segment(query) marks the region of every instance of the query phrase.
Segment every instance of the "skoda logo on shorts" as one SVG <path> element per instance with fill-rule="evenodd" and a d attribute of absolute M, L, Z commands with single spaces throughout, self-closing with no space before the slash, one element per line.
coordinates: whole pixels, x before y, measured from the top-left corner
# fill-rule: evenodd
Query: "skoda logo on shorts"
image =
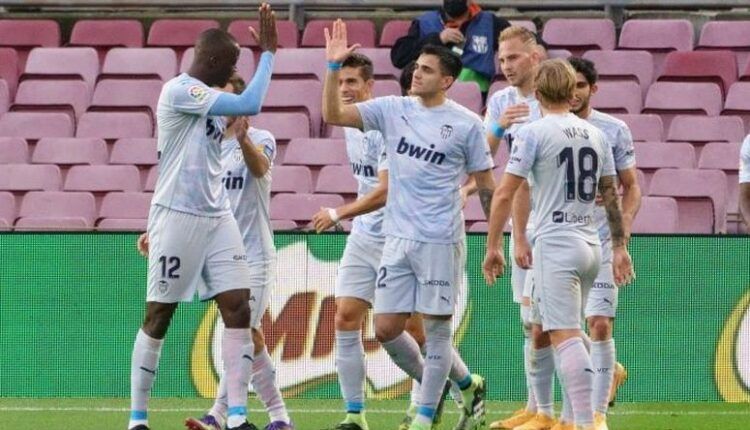
<path fill-rule="evenodd" d="M 160 293 L 162 294 L 166 294 L 167 290 L 168 290 L 169 286 L 168 282 L 165 280 L 160 280 L 158 283 L 158 288 Z"/>
<path fill-rule="evenodd" d="M 715 362 L 715 377 L 718 390 L 726 402 L 750 402 L 750 292 L 747 292 L 740 300 L 726 322 L 718 343 Z"/>

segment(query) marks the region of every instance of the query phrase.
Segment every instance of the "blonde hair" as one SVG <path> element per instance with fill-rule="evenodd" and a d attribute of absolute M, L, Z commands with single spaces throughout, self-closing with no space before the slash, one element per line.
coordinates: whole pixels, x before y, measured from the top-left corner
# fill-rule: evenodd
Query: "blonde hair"
<path fill-rule="evenodd" d="M 535 34 L 527 28 L 515 25 L 513 25 L 504 29 L 499 35 L 498 44 L 502 42 L 518 38 L 522 43 L 531 47 L 536 47 L 537 43 Z"/>
<path fill-rule="evenodd" d="M 569 101 L 573 96 L 576 84 L 576 73 L 572 66 L 566 61 L 561 59 L 544 60 L 537 68 L 534 79 L 536 90 L 541 103 L 546 104 L 559 104 Z"/>

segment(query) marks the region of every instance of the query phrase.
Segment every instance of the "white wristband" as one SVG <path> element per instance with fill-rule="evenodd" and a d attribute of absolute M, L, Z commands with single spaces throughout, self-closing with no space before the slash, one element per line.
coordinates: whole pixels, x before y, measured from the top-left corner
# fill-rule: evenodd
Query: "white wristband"
<path fill-rule="evenodd" d="M 335 209 L 333 208 L 329 208 L 328 211 L 329 216 L 334 223 L 338 223 L 340 220 L 340 219 Z"/>

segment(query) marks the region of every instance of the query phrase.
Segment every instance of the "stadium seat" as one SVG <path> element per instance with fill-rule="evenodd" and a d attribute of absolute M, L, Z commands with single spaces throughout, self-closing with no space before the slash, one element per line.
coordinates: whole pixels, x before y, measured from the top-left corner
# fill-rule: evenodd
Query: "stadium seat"
<path fill-rule="evenodd" d="M 703 144 L 714 141 L 733 142 L 741 142 L 745 136 L 744 127 L 741 118 L 734 116 L 708 117 L 690 116 L 678 116 L 673 119 L 667 134 L 667 141 L 684 141 L 696 144 Z"/>
<path fill-rule="evenodd" d="M 448 89 L 446 96 L 477 114 L 481 114 L 483 107 L 482 95 L 479 87 L 476 82 L 467 82 L 457 81 Z"/>
<path fill-rule="evenodd" d="M 634 141 L 644 141 L 658 142 L 663 140 L 664 132 L 664 126 L 660 116 L 653 114 L 639 114 L 635 115 L 623 114 L 616 114 L 615 116 L 625 122 L 630 129 Z"/>
<path fill-rule="evenodd" d="M 249 83 L 255 71 L 255 60 L 252 51 L 248 48 L 240 48 L 240 55 L 237 62 L 236 67 L 239 74 L 248 83 Z M 179 71 L 181 73 L 187 72 L 191 65 L 194 58 L 194 48 L 190 47 L 183 53 L 181 61 Z M 282 51 L 280 49 L 275 57 L 274 68 L 278 67 L 278 53 Z"/>
<path fill-rule="evenodd" d="M 463 210 L 463 215 L 465 222 L 473 222 L 477 221 L 481 222 L 487 220 L 482 208 L 479 198 L 476 196 L 472 196 L 467 199 L 466 205 Z"/>
<path fill-rule="evenodd" d="M 593 62 L 596 67 L 600 82 L 612 80 L 635 80 L 642 87 L 642 95 L 644 96 L 653 79 L 653 56 L 647 51 L 609 51 L 593 50 L 585 53 L 582 57 Z"/>
<path fill-rule="evenodd" d="M 38 164 L 76 165 L 80 164 L 97 165 L 107 164 L 109 156 L 106 144 L 103 140 L 91 138 L 44 138 L 39 140 L 32 156 L 31 163 Z"/>
<path fill-rule="evenodd" d="M 316 79 L 321 82 L 325 79 L 326 71 L 325 50 L 321 48 L 289 48 L 277 50 L 274 62 L 273 79 Z"/>
<path fill-rule="evenodd" d="M 166 81 L 175 76 L 177 69 L 177 58 L 175 52 L 169 48 L 113 48 L 106 55 L 102 69 L 100 79 L 110 78 L 137 79 L 157 78 Z"/>
<path fill-rule="evenodd" d="M 290 231 L 295 230 L 299 227 L 297 225 L 294 221 L 288 220 L 271 220 L 271 223 L 273 231 Z"/>
<path fill-rule="evenodd" d="M 308 194 L 313 192 L 313 186 L 312 175 L 309 168 L 305 166 L 282 166 L 273 167 L 273 179 L 271 183 L 271 192 L 274 193 L 284 192 L 289 193 L 306 193 Z"/>
<path fill-rule="evenodd" d="M 705 23 L 701 29 L 700 37 L 696 49 L 701 50 L 730 50 L 734 52 L 737 58 L 738 68 L 741 73 L 749 63 L 750 57 L 750 21 L 710 21 Z"/>
<path fill-rule="evenodd" d="M 352 167 L 343 165 L 330 165 L 322 168 L 318 176 L 315 188 L 315 193 L 347 194 L 354 195 L 358 193 L 358 184 L 352 173 Z"/>
<path fill-rule="evenodd" d="M 488 231 L 488 223 L 485 221 L 479 221 L 481 222 L 476 222 L 472 224 L 471 225 L 467 230 L 468 232 L 477 233 L 487 233 Z"/>
<path fill-rule="evenodd" d="M 7 46 L 20 48 L 43 47 L 56 47 L 60 46 L 61 40 L 59 24 L 54 20 L 36 20 L 14 19 L 4 19 L 0 21 L 0 46 Z"/>
<path fill-rule="evenodd" d="M 637 180 L 642 193 L 642 195 L 647 195 L 648 191 L 648 185 L 645 174 L 642 170 L 638 169 L 637 172 Z"/>
<path fill-rule="evenodd" d="M 668 128 L 674 116 L 683 114 L 717 116 L 721 111 L 722 97 L 719 85 L 711 83 L 690 83 L 656 82 L 649 89 L 642 113 L 655 113 L 661 115 L 664 125 Z"/>
<path fill-rule="evenodd" d="M 134 137 L 154 137 L 152 120 L 149 114 L 141 112 L 87 112 L 81 118 L 79 122 L 76 137 L 94 137 L 106 139 L 116 139 Z"/>
<path fill-rule="evenodd" d="M 116 141 L 112 149 L 109 163 L 115 165 L 125 165 L 152 166 L 158 164 L 157 151 L 157 142 L 155 138 L 123 138 Z"/>
<path fill-rule="evenodd" d="M 29 156 L 28 145 L 25 139 L 18 137 L 0 137 L 0 164 L 23 164 L 28 162 Z"/>
<path fill-rule="evenodd" d="M 122 191 L 141 191 L 141 185 L 139 173 L 137 168 L 133 166 L 82 166 L 78 165 L 71 168 L 67 175 L 64 186 L 64 191 L 82 191 L 99 192 Z"/>
<path fill-rule="evenodd" d="M 641 112 L 642 106 L 642 92 L 641 87 L 637 83 L 630 81 L 614 82 L 604 81 L 598 83 L 598 90 L 592 97 L 591 103 L 593 108 L 606 113 L 614 113 L 637 114 Z"/>
<path fill-rule="evenodd" d="M 289 194 L 284 193 L 275 195 L 272 199 L 270 211 L 272 219 L 285 220 L 290 220 L 298 222 L 308 222 L 312 219 L 313 215 L 319 211 L 321 207 L 337 207 L 345 203 L 344 199 L 339 195 L 323 194 Z"/>
<path fill-rule="evenodd" d="M 292 139 L 286 151 L 283 162 L 284 165 L 303 165 L 314 166 L 337 165 L 345 165 L 349 163 L 347 155 L 345 142 L 340 139 L 314 139 Z"/>
<path fill-rule="evenodd" d="M 98 216 L 101 219 L 98 224 L 99 229 L 106 230 L 118 230 L 145 231 L 152 197 L 152 193 L 122 192 L 111 192 L 104 196 Z"/>
<path fill-rule="evenodd" d="M 84 192 L 29 192 L 23 197 L 18 216 L 20 217 L 16 224 L 16 230 L 30 230 L 89 229 L 93 226 L 96 215 L 95 199 L 92 194 Z"/>
<path fill-rule="evenodd" d="M 750 81 L 750 62 L 749 60 L 746 67 L 740 72 L 739 79 L 741 81 L 746 81 L 744 82 Z"/>
<path fill-rule="evenodd" d="M 399 82 L 391 79 L 387 80 L 376 80 L 373 89 L 373 97 L 394 96 L 401 96 L 401 88 Z"/>
<path fill-rule="evenodd" d="M 750 82 L 736 82 L 730 89 L 725 102 L 721 115 L 736 115 L 742 118 L 745 125 L 745 129 L 750 133 Z"/>
<path fill-rule="evenodd" d="M 725 143 L 721 142 L 713 142 L 707 144 L 701 152 L 698 164 L 698 169 L 714 169 L 721 170 L 725 173 L 728 183 L 727 194 L 728 202 L 728 212 L 736 216 L 739 212 L 739 184 L 738 175 L 739 165 L 738 161 L 742 142 Z"/>
<path fill-rule="evenodd" d="M 588 49 L 614 50 L 616 43 L 615 27 L 612 19 L 574 19 L 552 18 L 544 24 L 542 39 L 553 49 L 569 49 L 574 56 L 580 56 Z"/>
<path fill-rule="evenodd" d="M 392 65 L 390 58 L 390 49 L 386 48 L 361 48 L 356 51 L 370 58 L 373 63 L 374 75 L 377 79 L 392 79 L 399 80 L 401 74 L 401 70 Z"/>
<path fill-rule="evenodd" d="M 287 80 L 272 80 L 270 84 L 269 89 L 263 104 L 263 111 L 304 111 L 309 115 L 311 127 L 311 136 L 318 136 L 320 133 L 322 120 L 321 113 L 322 84 L 316 80 Z"/>
<path fill-rule="evenodd" d="M 33 112 L 6 112 L 0 119 L 0 136 L 9 137 L 21 137 L 34 140 L 46 137 L 73 137 L 75 130 L 74 120 L 70 115 L 63 113 Z"/>
<path fill-rule="evenodd" d="M 99 61 L 97 52 L 92 47 L 74 47 L 70 48 L 34 48 L 29 54 L 23 73 L 19 80 L 30 79 L 80 79 L 87 83 L 90 89 L 93 90 L 99 71 Z"/>
<path fill-rule="evenodd" d="M 359 44 L 365 48 L 370 48 L 375 47 L 376 41 L 376 32 L 374 23 L 369 20 L 345 20 L 347 28 L 348 44 Z M 312 20 L 307 23 L 303 32 L 301 46 L 304 47 L 325 47 L 324 28 L 331 29 L 333 20 Z"/>
<path fill-rule="evenodd" d="M 674 198 L 666 197 L 659 197 L 643 196 L 641 202 L 641 206 L 633 222 L 632 229 L 633 233 L 663 234 L 678 233 L 678 223 L 679 219 L 678 204 Z"/>
<path fill-rule="evenodd" d="M 10 104 L 11 96 L 9 87 L 6 81 L 0 78 L 0 115 L 7 112 L 8 108 Z"/>
<path fill-rule="evenodd" d="M 154 192 L 155 188 L 158 177 L 158 165 L 153 165 L 150 169 L 148 173 L 146 181 L 144 187 L 144 191 L 149 192 Z"/>
<path fill-rule="evenodd" d="M 76 22 L 73 26 L 69 43 L 70 46 L 91 46 L 103 51 L 110 48 L 117 47 L 130 47 L 135 48 L 142 47 L 144 42 L 144 30 L 141 22 L 133 19 L 114 19 L 110 20 L 106 19 L 87 20 L 83 19 Z"/>
<path fill-rule="evenodd" d="M 24 80 L 19 85 L 14 104 L 10 108 L 14 111 L 31 111 L 64 112 L 80 118 L 91 102 L 92 88 L 82 81 L 48 80 Z"/>
<path fill-rule="evenodd" d="M 15 198 L 13 194 L 9 192 L 0 192 L 0 230 L 4 230 L 8 228 L 13 225 L 16 217 L 16 207 Z"/>
<path fill-rule="evenodd" d="M 10 96 L 12 97 L 15 93 L 17 85 L 19 73 L 18 55 L 15 49 L 11 48 L 0 48 L 0 79 L 4 80 L 7 84 Z"/>
<path fill-rule="evenodd" d="M 128 79 L 106 79 L 99 82 L 96 87 L 88 110 L 95 111 L 148 110 L 151 114 L 155 114 L 158 100 L 163 84 L 161 80 L 157 79 L 134 80 Z"/>
<path fill-rule="evenodd" d="M 398 39 L 406 35 L 411 25 L 412 21 L 406 20 L 393 20 L 386 22 L 382 28 L 379 42 L 379 46 L 384 47 L 392 47 Z"/>
<path fill-rule="evenodd" d="M 567 60 L 570 56 L 571 58 L 572 54 L 570 50 L 564 49 L 549 49 L 547 50 L 548 58 L 551 59 L 562 59 Z"/>
<path fill-rule="evenodd" d="M 194 46 L 199 35 L 205 30 L 219 28 L 219 23 L 214 20 L 192 19 L 159 19 L 152 23 L 149 30 L 147 40 L 147 45 L 157 47 L 169 47 L 174 49 L 181 50 Z"/>
<path fill-rule="evenodd" d="M 656 77 L 660 74 L 663 61 L 667 52 L 674 51 L 693 51 L 694 31 L 692 23 L 688 20 L 656 19 L 632 19 L 625 21 L 620 34 L 619 49 L 638 50 L 646 50 L 654 54 L 654 70 Z"/>
<path fill-rule="evenodd" d="M 304 113 L 274 112 L 263 112 L 252 118 L 252 126 L 261 129 L 267 130 L 271 132 L 279 143 L 285 143 L 294 138 L 307 138 L 311 137 L 310 128 L 310 120 L 308 115 Z"/>
<path fill-rule="evenodd" d="M 670 52 L 665 59 L 662 71 L 656 80 L 660 81 L 693 82 L 712 82 L 719 85 L 725 96 L 729 88 L 737 79 L 737 72 L 736 57 L 729 51 L 699 51 L 697 52 Z"/>
<path fill-rule="evenodd" d="M 643 142 L 636 142 L 634 146 L 638 169 L 644 174 L 644 181 L 645 189 L 648 189 L 655 172 L 663 168 L 679 168 L 694 169 L 696 166 L 696 152 L 692 145 L 685 143 Z"/>
<path fill-rule="evenodd" d="M 57 165 L 38 165 L 16 164 L 9 164 L 3 165 L 0 174 L 0 190 L 5 191 L 56 191 L 61 189 L 62 181 L 61 171 Z"/>
<path fill-rule="evenodd" d="M 519 26 L 527 29 L 535 33 L 537 33 L 537 29 L 536 25 L 533 21 L 529 20 L 509 20 L 510 24 L 515 26 Z"/>
<path fill-rule="evenodd" d="M 251 26 L 260 34 L 259 20 L 237 20 L 230 23 L 227 30 L 237 41 L 242 47 L 258 48 L 257 43 L 247 28 Z M 295 48 L 299 46 L 299 30 L 296 23 L 290 20 L 277 20 L 276 24 L 278 35 L 278 46 L 281 48 Z"/>
<path fill-rule="evenodd" d="M 654 174 L 648 191 L 651 196 L 672 197 L 678 201 L 679 211 L 679 233 L 726 233 L 727 193 L 727 179 L 725 174 L 719 170 L 677 169 L 661 169 Z M 707 198 L 711 202 L 706 202 Z"/>

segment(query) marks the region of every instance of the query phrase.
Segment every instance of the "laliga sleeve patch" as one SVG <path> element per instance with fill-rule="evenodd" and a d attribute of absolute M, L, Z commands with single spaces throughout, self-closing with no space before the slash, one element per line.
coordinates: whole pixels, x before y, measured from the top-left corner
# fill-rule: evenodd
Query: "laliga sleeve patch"
<path fill-rule="evenodd" d="M 198 85 L 192 85 L 188 90 L 188 94 L 194 99 L 198 102 L 202 102 L 206 100 L 209 94 L 207 90 L 203 87 Z"/>

